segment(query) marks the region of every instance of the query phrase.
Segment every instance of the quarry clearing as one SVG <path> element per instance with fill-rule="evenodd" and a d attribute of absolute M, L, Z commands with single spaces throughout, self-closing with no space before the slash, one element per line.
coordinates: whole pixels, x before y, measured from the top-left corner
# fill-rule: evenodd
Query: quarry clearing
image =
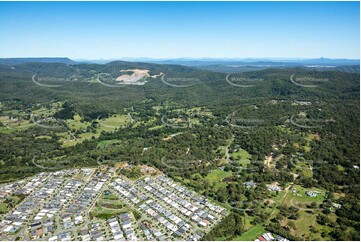
<path fill-rule="evenodd" d="M 138 85 L 143 85 L 147 82 L 146 79 L 149 78 L 155 78 L 162 75 L 164 73 L 161 73 L 157 75 L 151 75 L 149 74 L 149 70 L 145 69 L 126 69 L 128 70 L 123 70 L 119 71 L 122 73 L 127 72 L 132 72 L 132 74 L 131 75 L 125 74 L 123 74 L 117 77 L 116 80 L 119 84 Z"/>

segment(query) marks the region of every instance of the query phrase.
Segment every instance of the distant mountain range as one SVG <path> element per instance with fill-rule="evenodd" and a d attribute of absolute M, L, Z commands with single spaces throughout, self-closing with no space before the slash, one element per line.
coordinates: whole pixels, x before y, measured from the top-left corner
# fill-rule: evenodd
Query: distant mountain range
<path fill-rule="evenodd" d="M 57 57 L 53 58 L 47 57 L 38 57 L 36 58 L 0 58 L 0 64 L 5 65 L 16 65 L 24 63 L 34 62 L 47 63 L 57 63 L 71 64 L 75 64 L 79 63 L 77 62 L 65 57 Z"/>
<path fill-rule="evenodd" d="M 237 58 L 206 58 L 194 59 L 190 58 L 168 59 L 152 59 L 146 58 L 144 59 L 140 58 L 139 60 L 135 58 L 126 58 L 123 60 L 132 61 L 137 61 L 150 62 L 162 64 L 179 64 L 193 66 L 215 65 L 219 64 L 226 65 L 247 65 L 270 66 L 295 65 L 321 65 L 326 66 L 355 65 L 360 65 L 360 59 L 332 59 L 328 58 L 308 59 L 302 59 L 274 58 Z"/>

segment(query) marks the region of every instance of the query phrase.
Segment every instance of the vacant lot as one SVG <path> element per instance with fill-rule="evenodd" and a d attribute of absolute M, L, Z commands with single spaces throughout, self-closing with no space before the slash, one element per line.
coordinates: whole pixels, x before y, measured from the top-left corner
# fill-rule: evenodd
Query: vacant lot
<path fill-rule="evenodd" d="M 123 209 L 117 209 L 105 208 L 98 205 L 97 205 L 91 210 L 90 215 L 92 217 L 94 217 L 102 219 L 108 219 L 115 216 L 128 211 L 130 209 L 121 208 Z"/>

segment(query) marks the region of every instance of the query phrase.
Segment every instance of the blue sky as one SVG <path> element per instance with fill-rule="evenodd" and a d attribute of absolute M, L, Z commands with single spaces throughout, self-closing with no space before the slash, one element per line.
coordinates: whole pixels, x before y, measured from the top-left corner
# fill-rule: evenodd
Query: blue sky
<path fill-rule="evenodd" d="M 360 48 L 360 9 L 359 2 L 0 2 L 0 57 L 17 57 L 64 56 L 77 59 L 106 59 L 128 57 L 174 58 L 185 57 L 241 58 L 252 57 L 259 58 L 263 57 L 310 58 L 326 57 L 331 58 L 359 58 Z"/>

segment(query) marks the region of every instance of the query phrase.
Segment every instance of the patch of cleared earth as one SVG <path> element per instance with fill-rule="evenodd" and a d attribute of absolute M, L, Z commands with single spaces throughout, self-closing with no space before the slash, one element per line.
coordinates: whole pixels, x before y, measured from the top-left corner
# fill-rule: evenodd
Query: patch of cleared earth
<path fill-rule="evenodd" d="M 146 79 L 146 78 L 150 77 L 151 78 L 155 78 L 163 74 L 161 72 L 159 75 L 155 75 L 151 76 L 149 73 L 149 70 L 133 69 L 129 69 L 127 70 L 122 70 L 119 72 L 132 72 L 132 74 L 131 75 L 125 74 L 121 75 L 116 78 L 116 80 L 119 84 L 138 85 L 143 85 L 147 82 Z"/>

